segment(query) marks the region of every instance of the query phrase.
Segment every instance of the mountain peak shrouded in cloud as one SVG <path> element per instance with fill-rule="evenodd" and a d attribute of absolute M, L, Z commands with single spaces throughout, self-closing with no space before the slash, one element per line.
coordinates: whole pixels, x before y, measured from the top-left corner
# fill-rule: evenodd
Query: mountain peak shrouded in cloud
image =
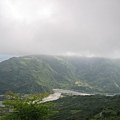
<path fill-rule="evenodd" d="M 120 1 L 118 0 L 113 1 L 113 0 L 72 0 L 24 0 L 0 0 L 0 53 L 3 54 L 5 53 L 10 54 L 24 55 L 31 54 L 37 54 L 60 55 L 72 55 L 87 56 L 110 57 L 120 57 L 120 46 L 119 48 L 120 42 L 120 13 L 119 15 L 120 9 Z"/>

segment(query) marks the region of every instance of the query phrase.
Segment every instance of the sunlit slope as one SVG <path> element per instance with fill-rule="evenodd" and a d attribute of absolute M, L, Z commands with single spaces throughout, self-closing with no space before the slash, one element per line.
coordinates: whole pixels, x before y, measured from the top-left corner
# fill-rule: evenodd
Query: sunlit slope
<path fill-rule="evenodd" d="M 3 93 L 9 90 L 11 90 L 14 92 L 28 93 L 45 92 L 51 92 L 53 88 L 73 89 L 79 91 L 84 92 L 95 93 L 119 93 L 120 91 L 120 62 L 119 60 L 115 60 L 98 58 L 90 58 L 74 57 L 52 56 L 46 56 L 43 55 L 39 56 L 35 56 L 15 57 L 0 63 L 0 93 Z"/>

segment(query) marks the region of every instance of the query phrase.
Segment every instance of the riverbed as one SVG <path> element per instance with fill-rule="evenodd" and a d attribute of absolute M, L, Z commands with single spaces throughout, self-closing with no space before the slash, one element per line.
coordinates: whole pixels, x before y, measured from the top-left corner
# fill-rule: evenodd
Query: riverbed
<path fill-rule="evenodd" d="M 63 93 L 73 95 L 80 95 L 83 96 L 90 95 L 92 94 L 83 93 L 70 90 L 58 89 L 53 89 L 54 93 L 61 93 L 62 94 Z"/>
<path fill-rule="evenodd" d="M 74 91 L 70 90 L 58 89 L 53 89 L 53 91 L 54 93 L 49 95 L 48 97 L 44 98 L 42 102 L 39 103 L 41 103 L 45 102 L 52 101 L 59 99 L 61 96 L 61 94 L 65 93 L 63 94 L 74 95 L 78 95 L 83 96 L 90 95 L 92 94 L 88 94 Z"/>

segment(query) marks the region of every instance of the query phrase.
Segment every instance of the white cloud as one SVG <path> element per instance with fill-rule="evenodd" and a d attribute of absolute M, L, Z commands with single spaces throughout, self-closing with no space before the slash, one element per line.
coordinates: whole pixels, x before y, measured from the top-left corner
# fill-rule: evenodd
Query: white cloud
<path fill-rule="evenodd" d="M 70 55 L 96 56 L 111 57 L 116 57 L 120 56 L 120 49 L 119 47 L 120 43 L 119 38 L 120 40 L 120 13 L 119 15 L 120 8 L 120 4 L 119 0 L 114 1 L 112 0 L 95 0 L 97 1 L 91 0 L 92 1 L 86 0 L 82 1 L 76 0 L 75 1 L 71 0 L 16 0 L 0 0 L 0 43 L 1 41 L 0 48 L 0 53 L 23 54 L 59 54 L 65 55 L 63 54 Z"/>

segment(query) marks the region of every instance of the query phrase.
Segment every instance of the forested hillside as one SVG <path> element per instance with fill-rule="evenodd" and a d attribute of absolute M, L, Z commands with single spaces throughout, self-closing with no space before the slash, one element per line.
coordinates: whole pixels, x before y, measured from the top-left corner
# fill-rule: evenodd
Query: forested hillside
<path fill-rule="evenodd" d="M 0 63 L 0 92 L 1 94 L 9 90 L 11 90 L 14 92 L 26 93 L 47 92 L 52 92 L 53 87 L 54 88 L 71 89 L 76 90 L 81 92 L 96 93 L 119 93 L 120 91 L 120 60 L 111 59 L 97 58 L 90 58 L 76 57 L 54 56 L 47 56 L 42 55 L 38 56 L 34 56 L 14 57 Z"/>
<path fill-rule="evenodd" d="M 54 107 L 53 105 L 52 109 L 58 111 L 58 114 L 54 115 L 55 116 L 50 119 L 53 120 L 120 120 L 120 96 L 108 96 L 95 95 L 91 96 L 67 96 L 60 99 L 54 102 Z"/>

